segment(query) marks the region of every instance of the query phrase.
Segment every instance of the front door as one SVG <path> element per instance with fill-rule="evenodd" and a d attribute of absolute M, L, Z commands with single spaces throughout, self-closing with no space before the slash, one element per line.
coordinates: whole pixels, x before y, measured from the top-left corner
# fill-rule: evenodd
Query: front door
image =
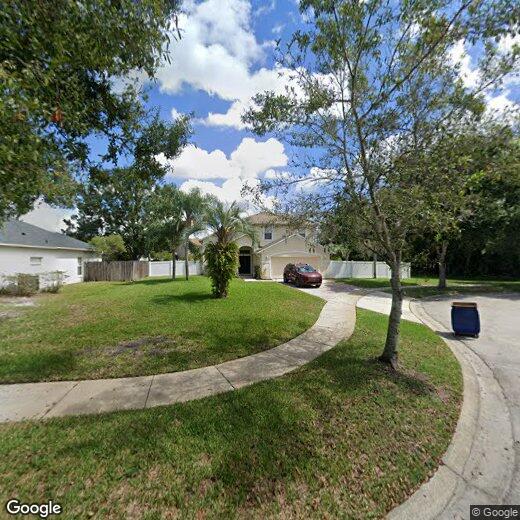
<path fill-rule="evenodd" d="M 245 255 L 241 254 L 239 257 L 239 274 L 242 275 L 251 275 L 251 256 L 249 255 Z"/>

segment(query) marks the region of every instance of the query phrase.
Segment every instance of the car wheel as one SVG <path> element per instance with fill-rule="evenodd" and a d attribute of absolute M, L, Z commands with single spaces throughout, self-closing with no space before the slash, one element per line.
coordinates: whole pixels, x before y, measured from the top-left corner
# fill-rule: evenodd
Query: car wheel
<path fill-rule="evenodd" d="M 319 284 L 315 286 L 317 287 L 315 288 L 320 288 L 321 286 L 321 284 Z"/>

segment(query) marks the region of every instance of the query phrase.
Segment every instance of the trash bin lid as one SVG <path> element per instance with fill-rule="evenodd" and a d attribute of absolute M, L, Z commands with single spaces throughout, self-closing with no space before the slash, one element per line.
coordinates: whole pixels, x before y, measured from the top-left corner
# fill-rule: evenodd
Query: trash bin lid
<path fill-rule="evenodd" d="M 452 302 L 452 307 L 472 308 L 477 308 L 477 303 L 475 302 Z"/>

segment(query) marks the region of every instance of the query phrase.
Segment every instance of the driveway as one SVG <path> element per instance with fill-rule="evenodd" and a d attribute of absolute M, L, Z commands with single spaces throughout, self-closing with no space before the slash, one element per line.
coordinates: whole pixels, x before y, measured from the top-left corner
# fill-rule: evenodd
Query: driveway
<path fill-rule="evenodd" d="M 513 483 L 503 499 L 505 504 L 520 504 L 520 294 L 500 294 L 477 296 L 471 295 L 457 296 L 456 300 L 477 301 L 481 322 L 481 333 L 479 339 L 463 338 L 463 343 L 480 357 L 490 369 L 501 388 L 509 411 L 512 425 L 515 455 L 515 465 L 513 471 Z M 446 329 L 451 330 L 451 319 L 450 315 L 452 298 L 448 300 L 444 298 L 436 300 L 426 300 L 421 302 L 423 308 L 427 314 Z"/>

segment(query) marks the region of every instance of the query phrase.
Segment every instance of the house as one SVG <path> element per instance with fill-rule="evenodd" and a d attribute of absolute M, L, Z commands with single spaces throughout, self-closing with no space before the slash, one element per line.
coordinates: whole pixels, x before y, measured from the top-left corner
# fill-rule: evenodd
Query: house
<path fill-rule="evenodd" d="M 316 230 L 311 224 L 303 226 L 299 229 L 295 229 L 281 218 L 264 212 L 247 217 L 256 232 L 256 239 L 254 245 L 249 237 L 243 235 L 238 237 L 236 241 L 239 247 L 239 276 L 254 276 L 257 265 L 261 279 L 282 279 L 284 267 L 289 263 L 307 263 L 324 273 L 330 262 L 330 256 L 324 247 L 316 242 Z M 202 241 L 212 240 L 211 236 Z"/>
<path fill-rule="evenodd" d="M 88 260 L 95 260 L 98 256 L 93 250 L 91 245 L 63 234 L 55 232 L 51 232 L 31 224 L 16 220 L 8 220 L 0 229 L 0 275 L 10 276 L 18 273 L 35 274 L 49 273 L 55 271 L 62 271 L 65 275 L 64 283 L 73 283 L 83 281 L 84 262 Z"/>
<path fill-rule="evenodd" d="M 192 254 L 193 250 L 194 251 L 200 250 L 202 244 L 200 240 L 196 238 L 191 238 L 189 239 L 190 245 L 188 249 L 188 255 Z M 185 259 L 186 255 L 186 248 L 184 244 L 182 244 L 176 249 L 175 253 L 177 259 Z"/>

